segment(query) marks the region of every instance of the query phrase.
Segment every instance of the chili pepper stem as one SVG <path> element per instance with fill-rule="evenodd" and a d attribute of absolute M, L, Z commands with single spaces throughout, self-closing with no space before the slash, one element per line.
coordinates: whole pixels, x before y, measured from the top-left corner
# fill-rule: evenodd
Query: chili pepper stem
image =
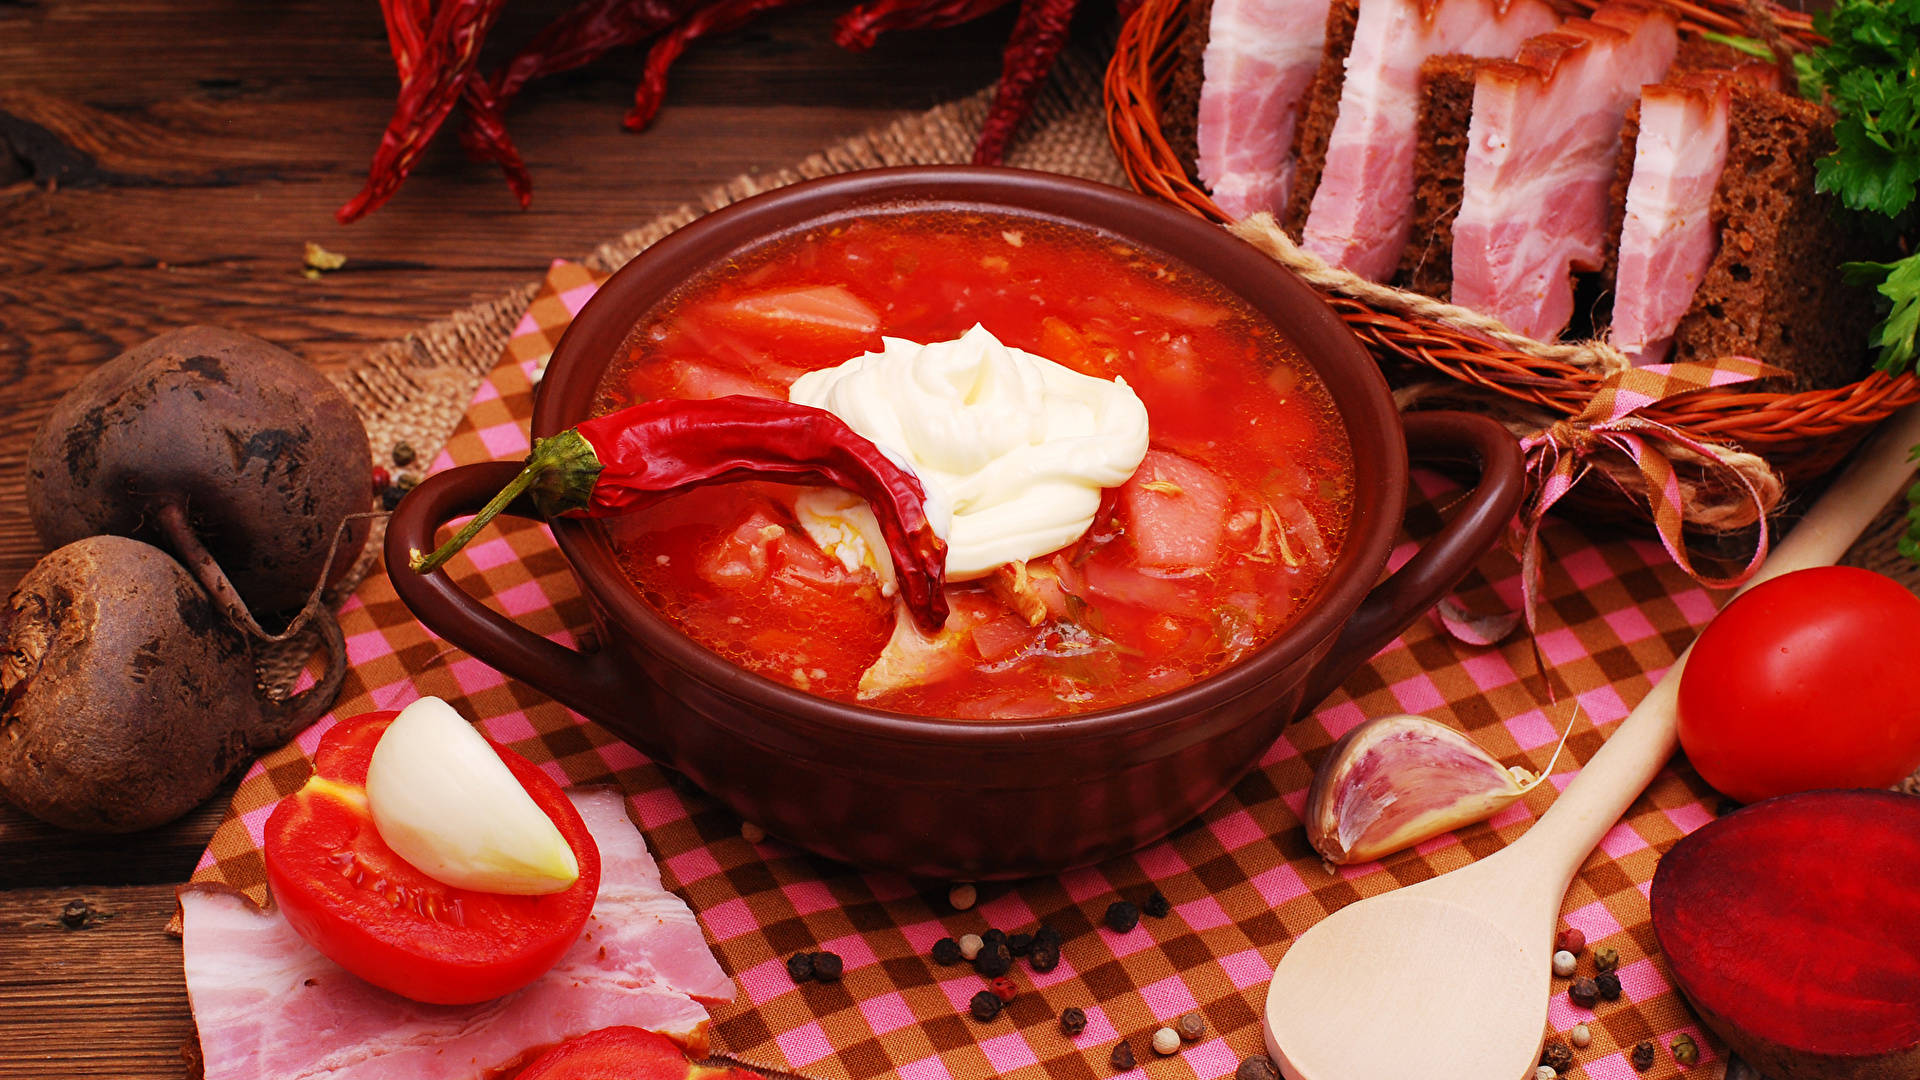
<path fill-rule="evenodd" d="M 427 574 L 439 568 L 521 495 L 530 493 L 542 516 L 551 517 L 589 505 L 595 481 L 603 467 L 591 443 L 576 429 L 569 429 L 554 436 L 537 441 L 522 470 L 461 529 L 431 553 L 410 552 L 409 567 L 416 573 Z"/>

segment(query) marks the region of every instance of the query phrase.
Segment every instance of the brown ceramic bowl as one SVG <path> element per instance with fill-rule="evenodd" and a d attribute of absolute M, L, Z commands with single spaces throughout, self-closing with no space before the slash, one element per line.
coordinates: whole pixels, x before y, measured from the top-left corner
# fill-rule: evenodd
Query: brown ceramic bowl
<path fill-rule="evenodd" d="M 1517 508 L 1523 484 L 1519 450 L 1502 426 L 1487 418 L 1451 413 L 1398 414 L 1379 371 L 1359 342 L 1309 287 L 1224 231 L 1131 192 L 1045 173 L 933 166 L 832 176 L 761 195 L 705 217 L 648 249 L 610 279 L 573 322 L 554 354 L 534 409 L 533 435 L 547 437 L 586 418 L 597 382 L 641 315 L 696 271 L 795 226 L 882 206 L 983 207 L 1089 227 L 1186 262 L 1245 298 L 1293 340 L 1327 385 L 1350 434 L 1357 484 L 1349 534 L 1325 588 L 1284 633 L 1236 666 L 1177 692 L 1103 711 L 1057 718 L 959 722 L 897 714 L 820 698 L 740 670 L 686 637 L 657 616 L 623 574 L 601 526 L 581 519 L 551 522 L 558 545 L 577 576 L 598 622 L 600 651 L 582 655 L 534 635 L 461 592 L 443 572 L 421 576 L 404 570 L 406 551 L 430 549 L 436 529 L 453 517 L 471 513 L 511 478 L 518 463 L 469 465 L 429 477 L 400 504 L 386 534 L 387 563 L 402 599 L 428 627 L 500 670 L 545 692 L 679 771 L 776 836 L 836 859 L 946 879 L 1006 878 L 1057 871 L 1151 843 L 1202 811 L 1251 768 L 1285 726 L 1442 597 L 1490 546 Z M 1480 481 L 1441 533 L 1395 575 L 1381 577 L 1405 509 L 1409 443 L 1425 454 L 1479 460 Z"/>

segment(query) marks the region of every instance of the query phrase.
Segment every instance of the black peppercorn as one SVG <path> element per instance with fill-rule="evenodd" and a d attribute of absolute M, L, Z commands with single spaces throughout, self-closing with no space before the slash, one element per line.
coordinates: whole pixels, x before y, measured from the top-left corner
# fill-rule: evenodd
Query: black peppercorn
<path fill-rule="evenodd" d="M 1170 901 L 1156 888 L 1148 897 L 1142 905 L 1142 912 L 1149 917 L 1158 918 L 1164 918 L 1170 913 L 1171 907 Z"/>
<path fill-rule="evenodd" d="M 1655 1044 L 1650 1040 L 1643 1040 L 1635 1045 L 1631 1053 L 1631 1063 L 1637 1071 L 1646 1072 L 1653 1066 L 1656 1054 Z"/>
<path fill-rule="evenodd" d="M 973 962 L 976 972 L 991 979 L 1003 975 L 1012 967 L 1012 957 L 1008 946 L 1003 942 L 984 943 Z"/>
<path fill-rule="evenodd" d="M 1591 1009 L 1600 997 L 1600 992 L 1594 979 L 1586 977 L 1580 977 L 1575 979 L 1569 989 L 1569 996 L 1573 1003 L 1582 1007 Z"/>
<path fill-rule="evenodd" d="M 1059 946 L 1051 941 L 1046 942 L 1036 941 L 1032 947 L 1027 958 L 1031 969 L 1037 973 L 1046 973 L 1056 969 L 1060 958 Z"/>
<path fill-rule="evenodd" d="M 933 944 L 931 951 L 931 957 L 935 962 L 945 966 L 951 966 L 961 961 L 962 957 L 960 948 L 956 940 L 950 937 L 944 937 Z"/>
<path fill-rule="evenodd" d="M 1116 933 L 1128 933 L 1137 926 L 1140 916 L 1140 909 L 1132 903 L 1123 900 L 1113 902 L 1106 910 L 1104 921 L 1108 927 Z"/>
<path fill-rule="evenodd" d="M 416 458 L 416 453 L 409 443 L 402 441 L 394 444 L 391 450 L 391 455 L 394 465 L 404 467 L 412 463 Z"/>
<path fill-rule="evenodd" d="M 380 492 L 381 504 L 383 508 L 388 511 L 394 510 L 408 491 L 398 486 L 388 486 Z"/>
<path fill-rule="evenodd" d="M 1035 936 L 1031 934 L 1022 933 L 1011 935 L 1007 940 L 1008 947 L 1014 957 L 1026 956 L 1031 950 Z"/>
<path fill-rule="evenodd" d="M 1088 1023 L 1086 1015 L 1081 1008 L 1069 1006 L 1062 1011 L 1059 1021 L 1062 1032 L 1069 1037 L 1080 1035 L 1086 1028 Z"/>
<path fill-rule="evenodd" d="M 1594 980 L 1598 994 L 1603 999 L 1609 1001 L 1618 1000 L 1622 995 L 1622 987 L 1618 975 L 1612 972 L 1604 972 L 1596 976 Z"/>
<path fill-rule="evenodd" d="M 992 990 L 981 990 L 971 997 L 969 1006 L 972 1017 L 981 1022 L 987 1022 L 996 1018 L 1001 1011 L 1004 1003 Z"/>
<path fill-rule="evenodd" d="M 815 979 L 822 982 L 836 982 L 841 978 L 843 971 L 843 962 L 841 957 L 834 953 L 822 951 L 811 954 L 812 973 Z"/>
<path fill-rule="evenodd" d="M 790 978 L 797 984 L 806 982 L 814 978 L 813 954 L 805 953 L 796 953 L 787 960 L 786 967 Z"/>
<path fill-rule="evenodd" d="M 1064 939 L 1062 934 L 1056 929 L 1044 923 L 1037 927 L 1032 936 L 1035 946 L 1044 941 L 1051 943 L 1057 950 L 1063 943 Z"/>
<path fill-rule="evenodd" d="M 1244 1059 L 1235 1072 L 1235 1080 L 1280 1080 L 1280 1073 L 1271 1059 L 1264 1055 L 1254 1055 Z"/>
<path fill-rule="evenodd" d="M 1110 1064 L 1116 1070 L 1122 1072 L 1130 1071 L 1136 1067 L 1136 1060 L 1129 1043 L 1123 1041 L 1115 1045 L 1110 1055 Z"/>
<path fill-rule="evenodd" d="M 77 929 L 86 925 L 92 913 L 89 904 L 83 899 L 76 899 L 67 903 L 61 913 L 60 918 L 61 923 L 69 929 Z"/>
<path fill-rule="evenodd" d="M 980 936 L 984 944 L 1000 943 L 1004 944 L 1008 942 L 1008 935 L 1001 930 L 994 927 L 982 932 Z"/>
<path fill-rule="evenodd" d="M 1565 1073 L 1573 1067 L 1574 1056 L 1570 1047 L 1565 1044 L 1556 1042 L 1547 1045 L 1542 1055 L 1540 1063 L 1551 1068 L 1557 1073 Z"/>

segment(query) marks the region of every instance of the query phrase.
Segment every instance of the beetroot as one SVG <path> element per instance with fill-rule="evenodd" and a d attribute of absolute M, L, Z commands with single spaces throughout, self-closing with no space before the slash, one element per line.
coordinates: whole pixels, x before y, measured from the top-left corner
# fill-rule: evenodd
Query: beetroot
<path fill-rule="evenodd" d="M 92 535 L 113 534 L 148 540 L 171 549 L 234 622 L 262 634 L 252 616 L 301 610 L 321 582 L 335 580 L 352 565 L 365 539 L 366 521 L 348 519 L 370 509 L 371 459 L 364 428 L 351 405 L 327 379 L 282 349 L 251 336 L 215 327 L 189 327 L 161 335 L 102 365 L 57 404 L 34 440 L 28 456 L 27 511 L 43 542 L 54 548 Z"/>
<path fill-rule="evenodd" d="M 325 711 L 338 693 L 345 673 L 345 649 L 331 612 L 320 608 L 316 621 L 327 643 L 331 665 L 313 688 L 280 702 L 260 700 L 249 639 L 219 614 L 196 582 L 166 552 L 132 539 L 100 535 L 70 544 L 44 557 L 0 607 L 0 791 L 23 810 L 54 825 L 88 832 L 122 832 L 151 827 L 175 818 L 209 797 L 223 779 L 261 750 L 281 745 Z"/>
<path fill-rule="evenodd" d="M 1809 792 L 1762 801 L 1705 826 L 1680 842 L 1662 859 L 1651 889 L 1653 927 L 1678 985 L 1705 1022 L 1748 1062 L 1774 1080 L 1909 1080 L 1920 1075 L 1920 798 L 1877 790 Z"/>

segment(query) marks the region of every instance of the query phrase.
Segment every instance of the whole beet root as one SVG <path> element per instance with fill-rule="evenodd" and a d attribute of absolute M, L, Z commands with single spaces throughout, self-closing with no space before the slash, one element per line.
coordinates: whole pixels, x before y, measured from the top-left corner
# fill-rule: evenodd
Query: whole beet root
<path fill-rule="evenodd" d="M 330 652 L 330 668 L 313 688 L 279 703 L 261 701 L 256 691 L 254 658 L 247 638 L 218 613 L 197 583 L 166 552 L 133 539 L 101 535 L 69 544 L 46 556 L 26 575 L 0 611 L 0 791 L 27 813 L 60 827 L 89 832 L 125 832 L 163 824 L 203 802 L 233 770 L 260 751 L 284 743 L 332 704 L 345 674 L 344 647 L 333 615 L 321 608 L 317 620 Z"/>
<path fill-rule="evenodd" d="M 327 379 L 289 353 L 258 338 L 213 326 L 174 330 L 131 349 L 94 371 L 58 403 L 35 437 L 28 456 L 27 505 L 35 530 L 50 548 L 102 533 L 134 537 L 168 547 L 237 624 L 262 633 L 251 617 L 300 609 L 323 580 L 331 583 L 351 566 L 365 541 L 366 522 L 349 518 L 370 508 L 372 467 L 366 432 L 352 406 Z"/>

